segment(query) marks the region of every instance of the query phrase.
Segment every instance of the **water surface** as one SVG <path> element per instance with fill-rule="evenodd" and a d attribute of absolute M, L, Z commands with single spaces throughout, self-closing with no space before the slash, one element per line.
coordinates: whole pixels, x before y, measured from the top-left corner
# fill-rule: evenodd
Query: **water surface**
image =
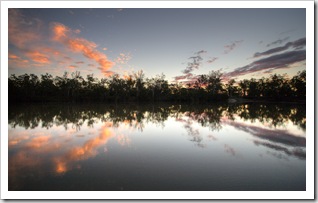
<path fill-rule="evenodd" d="M 29 105 L 15 105 L 9 107 L 9 190 L 30 190 L 93 191 L 116 190 L 142 191 L 149 190 L 174 191 L 196 190 L 205 191 L 225 191 L 259 190 L 263 191 L 280 190 L 306 190 L 306 127 L 305 106 L 298 105 L 250 104 L 220 105 L 135 105 L 83 104 L 79 105 L 63 104 Z"/>

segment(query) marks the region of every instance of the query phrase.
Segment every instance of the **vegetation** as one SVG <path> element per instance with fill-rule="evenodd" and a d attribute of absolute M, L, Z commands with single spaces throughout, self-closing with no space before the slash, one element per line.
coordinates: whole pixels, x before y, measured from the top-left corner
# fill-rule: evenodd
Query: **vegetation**
<path fill-rule="evenodd" d="M 169 83 L 165 78 L 164 74 L 150 78 L 146 78 L 143 72 L 139 71 L 123 78 L 121 78 L 117 73 L 107 78 L 100 79 L 96 78 L 92 75 L 87 75 L 85 80 L 79 72 L 67 73 L 66 71 L 62 77 L 58 76 L 54 77 L 48 73 L 39 77 L 34 74 L 26 74 L 18 76 L 13 74 L 9 78 L 9 102 L 37 102 L 60 101 L 76 102 L 85 101 L 114 102 L 155 102 L 159 101 L 182 102 L 206 102 L 223 101 L 229 98 L 235 98 L 239 97 L 256 100 L 285 101 L 305 101 L 306 97 L 306 72 L 302 71 L 289 80 L 286 75 L 272 75 L 268 78 L 262 78 L 257 80 L 253 78 L 249 80 L 245 79 L 237 82 L 233 79 L 226 82 L 222 82 L 222 73 L 219 71 L 212 71 L 208 74 L 199 75 L 196 80 L 191 83 L 184 84 L 180 83 Z"/>

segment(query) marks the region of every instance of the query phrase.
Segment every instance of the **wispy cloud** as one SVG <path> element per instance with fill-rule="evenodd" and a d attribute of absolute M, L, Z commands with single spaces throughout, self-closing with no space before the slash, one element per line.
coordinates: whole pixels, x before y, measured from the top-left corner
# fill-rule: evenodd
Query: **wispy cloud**
<path fill-rule="evenodd" d="M 109 60 L 108 59 L 106 55 L 96 50 L 97 45 L 93 42 L 85 39 L 83 38 L 76 37 L 73 33 L 77 34 L 68 27 L 60 23 L 52 23 L 53 40 L 60 42 L 66 46 L 72 51 L 76 53 L 78 52 L 83 54 L 83 56 L 95 61 L 99 64 L 104 75 L 108 75 L 108 70 L 115 64 Z"/>
<path fill-rule="evenodd" d="M 69 65 L 68 68 L 73 69 L 77 68 L 77 66 L 75 65 Z"/>
<path fill-rule="evenodd" d="M 289 39 L 289 37 L 285 37 L 287 38 L 279 39 L 277 40 L 268 44 L 267 43 L 267 47 L 274 45 L 281 44 Z"/>
<path fill-rule="evenodd" d="M 117 73 L 113 71 L 104 71 L 102 67 L 98 67 L 97 69 L 101 70 L 106 78 L 107 77 L 108 77 L 113 75 Z"/>
<path fill-rule="evenodd" d="M 278 144 L 283 144 L 287 146 L 301 147 L 305 147 L 306 145 L 306 138 L 297 136 L 289 133 L 287 130 L 277 130 L 268 129 L 241 123 L 230 121 L 228 121 L 225 123 L 234 127 L 239 130 L 246 132 L 252 135 L 265 140 Z"/>
<path fill-rule="evenodd" d="M 84 64 L 86 62 L 82 61 L 79 61 L 74 63 L 78 64 Z"/>
<path fill-rule="evenodd" d="M 208 59 L 207 62 L 208 63 L 210 64 L 214 62 L 219 58 L 217 57 L 210 57 L 209 61 Z"/>
<path fill-rule="evenodd" d="M 40 29 L 43 23 L 39 19 L 33 18 L 27 18 L 21 13 L 19 9 L 15 9 L 11 8 L 9 9 L 8 10 L 8 31 L 9 43 L 10 43 L 19 48 L 25 48 L 27 44 L 28 45 L 40 40 L 42 37 L 40 34 Z"/>
<path fill-rule="evenodd" d="M 259 71 L 266 71 L 276 69 L 286 68 L 290 65 L 304 60 L 306 59 L 306 51 L 304 50 L 301 50 L 297 51 L 290 51 L 275 55 L 255 61 L 245 66 L 237 68 L 234 71 L 227 73 L 224 74 L 224 77 L 228 78 L 235 77 L 242 75 Z"/>
<path fill-rule="evenodd" d="M 29 64 L 29 60 L 24 59 L 19 56 L 15 55 L 16 54 L 9 53 L 8 57 L 9 59 L 8 63 L 9 67 L 13 67 L 11 66 L 17 67 L 24 68 Z"/>
<path fill-rule="evenodd" d="M 207 51 L 205 50 L 201 50 L 193 54 L 195 55 L 188 58 L 192 61 L 187 63 L 187 67 L 184 70 L 180 71 L 184 74 L 183 75 L 177 76 L 174 77 L 174 81 L 177 82 L 182 81 L 185 83 L 192 83 L 192 81 L 196 80 L 197 76 L 193 75 L 192 73 L 195 69 L 199 69 L 201 65 L 203 60 L 202 55 L 207 53 Z"/>
<path fill-rule="evenodd" d="M 27 51 L 25 55 L 33 61 L 40 64 L 48 64 L 52 62 L 49 59 L 48 55 L 45 54 L 38 51 Z"/>
<path fill-rule="evenodd" d="M 236 156 L 236 151 L 230 146 L 226 144 L 224 144 L 224 150 L 227 154 L 228 153 L 233 156 Z"/>
<path fill-rule="evenodd" d="M 275 53 L 284 51 L 290 48 L 299 49 L 301 49 L 306 46 L 306 38 L 302 38 L 295 41 L 286 43 L 284 46 L 277 47 L 272 49 L 270 49 L 264 52 L 258 52 L 254 54 L 254 57 L 258 57 L 268 55 L 274 54 Z"/>
<path fill-rule="evenodd" d="M 189 62 L 188 62 L 187 66 L 182 72 L 185 74 L 187 74 L 191 72 L 195 69 L 199 69 L 200 66 L 202 61 L 203 60 L 202 55 L 203 54 L 207 53 L 207 51 L 203 50 L 196 52 L 193 54 L 195 55 L 188 58 L 193 61 Z"/>
<path fill-rule="evenodd" d="M 11 59 L 19 59 L 20 57 L 14 54 L 10 54 L 9 52 L 8 58 Z"/>
<path fill-rule="evenodd" d="M 175 76 L 175 80 L 178 81 L 187 79 L 191 79 L 193 76 L 193 74 L 192 73 L 188 73 L 188 74 L 177 76 Z"/>
<path fill-rule="evenodd" d="M 270 49 L 264 52 L 258 52 L 254 54 L 254 58 L 262 56 L 269 56 L 252 62 L 245 66 L 237 68 L 234 71 L 226 73 L 222 76 L 225 78 L 230 78 L 239 76 L 260 71 L 264 71 L 265 73 L 269 73 L 277 69 L 287 68 L 291 65 L 298 62 L 304 61 L 306 58 L 306 50 L 302 49 L 306 46 L 306 38 L 302 38 L 295 41 L 287 43 L 283 46 Z M 291 48 L 295 50 L 285 51 Z M 282 51 L 284 53 L 278 53 Z"/>
<path fill-rule="evenodd" d="M 281 146 L 279 145 L 266 142 L 258 141 L 254 141 L 254 144 L 258 146 L 261 145 L 267 147 L 276 151 L 280 151 L 283 152 L 289 156 L 294 156 L 300 159 L 306 159 L 306 152 L 304 150 L 298 149 L 291 150 L 286 147 Z"/>
<path fill-rule="evenodd" d="M 116 64 L 120 64 L 124 65 L 122 64 L 127 64 L 128 62 L 128 61 L 132 59 L 132 57 L 130 53 L 120 53 L 118 57 L 114 60 Z"/>
<path fill-rule="evenodd" d="M 243 40 L 239 40 L 241 41 L 237 41 L 230 43 L 232 44 L 226 45 L 224 47 L 224 54 L 228 54 L 229 53 L 233 50 L 243 42 Z"/>

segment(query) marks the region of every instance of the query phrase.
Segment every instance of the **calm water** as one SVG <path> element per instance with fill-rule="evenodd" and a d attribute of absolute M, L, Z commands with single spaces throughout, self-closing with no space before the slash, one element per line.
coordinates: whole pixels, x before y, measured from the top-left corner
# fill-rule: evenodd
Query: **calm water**
<path fill-rule="evenodd" d="M 119 190 L 143 191 L 148 190 L 191 190 L 214 191 L 225 190 L 229 191 L 246 190 L 306 190 L 306 127 L 305 106 L 262 104 L 236 105 L 205 105 L 111 105 L 99 104 L 89 105 L 51 104 L 49 105 L 21 105 L 9 107 L 9 190 L 82 190 L 86 191 Z"/>

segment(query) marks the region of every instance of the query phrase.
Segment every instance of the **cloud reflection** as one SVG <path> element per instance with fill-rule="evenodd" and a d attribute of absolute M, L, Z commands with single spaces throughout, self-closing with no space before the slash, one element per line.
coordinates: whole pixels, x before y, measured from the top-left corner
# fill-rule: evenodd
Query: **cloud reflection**
<path fill-rule="evenodd" d="M 71 166 L 75 161 L 84 160 L 93 157 L 97 155 L 97 148 L 107 143 L 107 142 L 110 138 L 114 136 L 113 132 L 109 129 L 112 126 L 111 123 L 107 123 L 101 128 L 99 136 L 96 137 L 89 140 L 84 143 L 84 145 L 78 147 L 74 147 L 61 156 L 53 158 L 55 165 L 55 171 L 58 173 L 63 173 L 69 170 L 73 166 Z"/>

